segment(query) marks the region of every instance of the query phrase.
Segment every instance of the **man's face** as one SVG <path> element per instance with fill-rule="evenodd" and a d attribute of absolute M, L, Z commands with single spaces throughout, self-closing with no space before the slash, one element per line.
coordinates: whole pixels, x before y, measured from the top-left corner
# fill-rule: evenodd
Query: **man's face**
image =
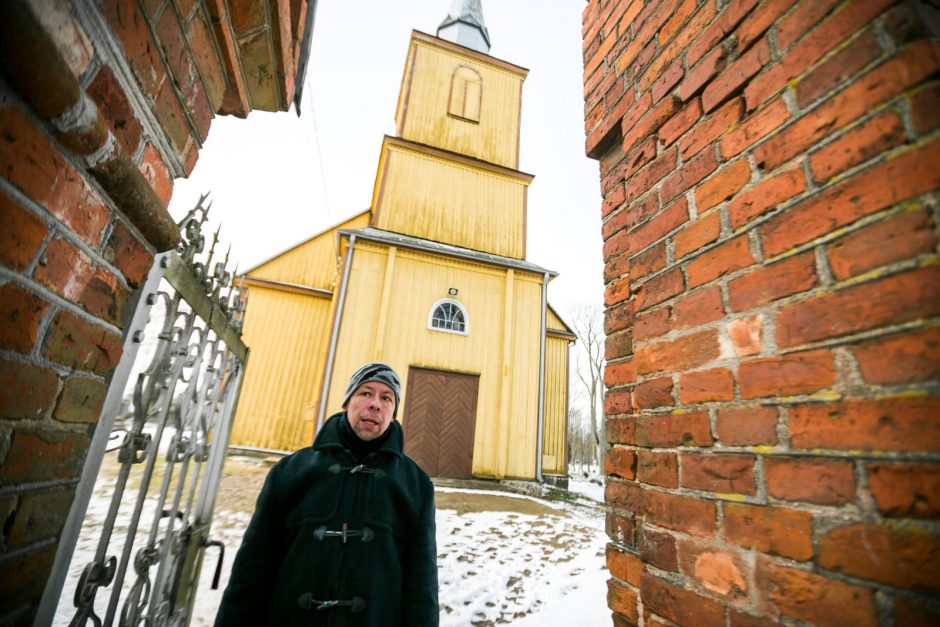
<path fill-rule="evenodd" d="M 345 407 L 350 425 L 357 436 L 364 441 L 371 441 L 384 434 L 392 420 L 396 404 L 394 391 L 383 383 L 374 381 L 363 383 L 353 394 Z"/>

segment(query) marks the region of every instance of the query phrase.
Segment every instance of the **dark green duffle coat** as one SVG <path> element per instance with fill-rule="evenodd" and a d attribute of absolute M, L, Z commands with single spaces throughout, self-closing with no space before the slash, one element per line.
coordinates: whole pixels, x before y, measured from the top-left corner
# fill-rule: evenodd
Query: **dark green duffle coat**
<path fill-rule="evenodd" d="M 393 420 L 383 447 L 365 457 L 359 470 L 351 452 L 344 447 L 337 428 L 338 420 L 346 420 L 344 412 L 330 417 L 311 446 L 286 457 L 272 468 L 257 501 L 256 510 L 244 536 L 215 622 L 216 627 L 240 626 L 421 627 L 438 625 L 439 618 L 433 485 L 425 472 L 403 453 L 403 436 L 400 424 Z M 346 604 L 318 609 L 318 602 L 331 601 L 353 602 L 356 598 L 359 611 Z M 344 525 L 349 533 L 345 541 L 340 534 Z"/>

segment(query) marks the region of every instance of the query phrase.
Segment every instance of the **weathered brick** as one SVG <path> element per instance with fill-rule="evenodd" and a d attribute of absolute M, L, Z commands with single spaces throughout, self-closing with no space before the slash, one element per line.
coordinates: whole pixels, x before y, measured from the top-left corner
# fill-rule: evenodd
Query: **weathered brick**
<path fill-rule="evenodd" d="M 643 483 L 656 485 L 667 488 L 678 488 L 678 464 L 676 454 L 667 452 L 657 452 L 639 449 L 637 460 L 637 480 Z"/>
<path fill-rule="evenodd" d="M 80 238 L 93 247 L 97 246 L 103 230 L 110 216 L 110 212 L 80 174 L 63 158 L 59 152 L 22 111 L 13 105 L 0 106 L 0 174 L 33 200 L 47 208 L 53 215 L 62 220 Z"/>
<path fill-rule="evenodd" d="M 709 282 L 736 270 L 748 267 L 756 262 L 755 258 L 751 252 L 747 235 L 740 235 L 700 255 L 687 264 L 686 269 L 689 287 L 692 288 Z"/>
<path fill-rule="evenodd" d="M 813 110 L 812 115 L 806 115 L 788 126 L 785 130 L 755 149 L 755 159 L 767 169 L 772 169 L 818 144 L 820 140 L 843 127 L 936 72 L 940 67 L 940 51 L 932 44 L 924 41 L 913 44 L 891 59 L 868 72 L 853 83 Z"/>
<path fill-rule="evenodd" d="M 858 363 L 863 379 L 869 383 L 885 385 L 893 385 L 924 381 L 940 378 L 940 328 L 935 327 L 929 329 L 894 335 L 869 341 L 853 347 L 852 351 Z"/>
<path fill-rule="evenodd" d="M 664 209 L 645 223 L 636 228 L 630 235 L 630 251 L 638 252 L 652 243 L 662 238 L 689 220 L 688 204 L 685 198 L 681 198 Z"/>
<path fill-rule="evenodd" d="M 711 177 L 698 186 L 695 191 L 696 203 L 699 212 L 704 212 L 732 197 L 749 182 L 751 175 L 750 167 L 746 159 L 738 159 L 717 172 Z"/>
<path fill-rule="evenodd" d="M 675 301 L 672 306 L 672 328 L 684 328 L 702 325 L 721 318 L 724 313 L 724 309 L 721 297 L 721 292 L 718 286 L 698 290 Z"/>
<path fill-rule="evenodd" d="M 42 261 L 37 267 L 34 273 L 36 280 L 61 296 L 73 302 L 81 302 L 85 291 L 94 272 L 92 261 L 88 255 L 66 240 L 57 238 L 48 242 L 45 248 Z"/>
<path fill-rule="evenodd" d="M 608 509 L 605 518 L 605 531 L 611 540 L 627 547 L 633 547 L 635 544 L 634 536 L 635 526 L 634 515 L 628 512 L 616 511 Z"/>
<path fill-rule="evenodd" d="M 928 532 L 893 528 L 860 523 L 836 528 L 819 538 L 819 563 L 821 567 L 864 579 L 882 582 L 900 588 L 935 593 L 940 590 L 940 539 Z"/>
<path fill-rule="evenodd" d="M 936 607 L 931 607 L 904 597 L 899 596 L 894 599 L 894 615 L 895 625 L 903 625 L 906 627 L 934 627 L 940 623 L 940 610 Z"/>
<path fill-rule="evenodd" d="M 20 546 L 45 539 L 57 539 L 68 515 L 74 495 L 74 487 L 43 492 L 30 492 L 20 497 L 7 538 L 9 546 Z"/>
<path fill-rule="evenodd" d="M 732 228 L 738 229 L 757 217 L 773 210 L 788 200 L 804 192 L 806 188 L 805 177 L 801 168 L 797 167 L 764 179 L 758 184 L 746 191 L 738 195 L 729 203 L 728 210 L 729 217 Z"/>
<path fill-rule="evenodd" d="M 613 579 L 607 581 L 608 588 L 607 603 L 609 608 L 615 612 L 628 618 L 632 621 L 637 621 L 639 617 L 638 610 L 638 597 L 637 592 L 626 587 L 619 583 Z"/>
<path fill-rule="evenodd" d="M 719 493 L 754 495 L 756 490 L 754 471 L 756 457 L 749 455 L 732 454 L 694 453 L 683 453 L 680 458 L 680 482 L 683 487 Z"/>
<path fill-rule="evenodd" d="M 645 607 L 679 625 L 694 625 L 702 627 L 724 627 L 724 607 L 716 601 L 702 596 L 644 572 L 641 579 L 641 596 Z"/>
<path fill-rule="evenodd" d="M 687 104 L 684 108 L 663 124 L 659 129 L 658 136 L 663 145 L 667 147 L 676 141 L 688 130 L 700 120 L 702 113 L 700 102 L 696 99 Z"/>
<path fill-rule="evenodd" d="M 637 348 L 635 353 L 638 374 L 648 374 L 654 372 L 664 372 L 685 370 L 706 364 L 719 356 L 720 350 L 718 343 L 717 330 L 709 329 L 681 337 L 674 340 L 660 342 Z"/>
<path fill-rule="evenodd" d="M 632 449 L 628 449 L 615 446 L 609 449 L 605 461 L 605 466 L 604 470 L 606 474 L 629 480 L 635 479 L 637 471 L 637 459 L 636 452 Z"/>
<path fill-rule="evenodd" d="M 156 95 L 166 76 L 157 46 L 153 40 L 145 17 L 136 4 L 117 2 L 104 5 L 105 14 L 115 32 L 121 40 L 125 54 L 144 92 L 152 97 Z"/>
<path fill-rule="evenodd" d="M 894 216 L 888 217 L 873 224 L 853 232 L 827 246 L 826 250 L 833 275 L 838 279 L 850 278 L 884 265 L 914 257 L 920 254 L 932 252 L 937 244 L 933 221 L 924 209 L 914 211 L 906 211 Z"/>
<path fill-rule="evenodd" d="M 0 416 L 5 419 L 39 419 L 45 416 L 53 406 L 58 391 L 59 381 L 57 374 L 51 369 L 36 364 L 16 362 L 0 358 Z"/>
<path fill-rule="evenodd" d="M 646 563 L 660 569 L 674 572 L 678 570 L 678 557 L 675 537 L 669 533 L 656 531 L 647 527 L 643 527 L 639 530 L 638 539 L 640 557 Z"/>
<path fill-rule="evenodd" d="M 607 416 L 605 432 L 608 443 L 615 444 L 636 445 L 636 420 L 632 417 L 619 418 Z"/>
<path fill-rule="evenodd" d="M 726 446 L 740 446 L 775 445 L 778 441 L 776 429 L 778 418 L 777 410 L 773 407 L 761 406 L 729 407 L 720 409 L 716 422 L 716 432 L 719 442 Z"/>
<path fill-rule="evenodd" d="M 734 382 L 732 373 L 728 370 L 723 368 L 714 369 L 683 374 L 680 379 L 679 396 L 682 404 L 693 404 L 717 401 L 729 401 L 734 399 Z"/>
<path fill-rule="evenodd" d="M 652 491 L 644 491 L 644 503 L 646 520 L 660 527 L 699 536 L 711 536 L 717 528 L 715 503 L 697 498 Z"/>
<path fill-rule="evenodd" d="M 751 569 L 738 552 L 721 550 L 711 544 L 693 540 L 679 540 L 680 570 L 687 578 L 712 593 L 728 599 L 746 599 L 749 586 L 747 579 Z"/>
<path fill-rule="evenodd" d="M 173 186 L 173 179 L 166 165 L 152 144 L 147 143 L 140 163 L 138 169 L 153 189 L 159 199 L 163 203 L 164 207 L 168 207 L 172 196 Z"/>
<path fill-rule="evenodd" d="M 650 87 L 651 96 L 654 103 L 658 101 L 669 93 L 677 85 L 684 75 L 684 69 L 680 60 L 676 60 L 666 68 L 652 84 Z M 643 89 L 642 81 L 639 89 Z"/>
<path fill-rule="evenodd" d="M 636 423 L 636 441 L 639 446 L 654 447 L 699 446 L 711 446 L 713 440 L 711 435 L 709 418 L 707 412 L 686 412 L 680 413 L 638 416 Z"/>
<path fill-rule="evenodd" d="M 811 153 L 809 158 L 814 180 L 824 181 L 905 142 L 903 123 L 897 112 L 890 110 L 865 122 L 834 141 Z"/>
<path fill-rule="evenodd" d="M 877 504 L 879 511 L 886 516 L 899 517 L 935 518 L 940 514 L 940 468 L 936 465 L 909 463 L 871 463 L 867 465 L 868 487 Z"/>
<path fill-rule="evenodd" d="M 846 40 L 848 36 L 869 23 L 891 4 L 892 0 L 859 0 L 848 9 L 846 5 L 825 20 L 780 60 L 748 84 L 744 92 L 748 108 L 752 109 L 785 86 L 789 80 L 799 75 L 840 42 Z"/>
<path fill-rule="evenodd" d="M 635 339 L 638 341 L 647 341 L 666 333 L 671 329 L 670 306 L 663 306 L 651 311 L 645 312 L 640 316 L 638 316 L 634 324 Z"/>
<path fill-rule="evenodd" d="M 21 271 L 26 268 L 35 257 L 48 230 L 45 224 L 37 217 L 11 198 L 4 190 L 0 189 L 0 224 L 4 225 L 0 232 L 0 262 L 16 271 Z"/>
<path fill-rule="evenodd" d="M 918 91 L 910 96 L 910 109 L 915 131 L 921 135 L 926 134 L 940 126 L 940 85 L 934 84 Z"/>
<path fill-rule="evenodd" d="M 874 328 L 884 325 L 933 316 L 940 313 L 940 266 L 929 266 L 923 268 L 897 274 L 800 301 L 782 307 L 777 318 L 777 341 L 780 346 L 788 347 Z"/>
<path fill-rule="evenodd" d="M 661 190 L 662 202 L 666 203 L 699 183 L 717 169 L 717 162 L 714 152 L 705 150 L 684 164 L 664 181 Z"/>
<path fill-rule="evenodd" d="M 637 280 L 665 268 L 667 262 L 665 241 L 658 244 L 629 260 L 629 274 L 632 279 Z M 608 263 L 608 266 L 616 264 L 616 259 Z M 626 259 L 625 254 L 621 259 Z"/>
<path fill-rule="evenodd" d="M 628 481 L 613 480 L 609 477 L 605 484 L 605 502 L 610 505 L 616 507 L 632 512 L 642 512 L 643 490 L 638 484 Z"/>
<path fill-rule="evenodd" d="M 605 333 L 611 333 L 617 330 L 625 328 L 634 321 L 633 301 L 629 301 L 613 307 L 608 307 L 605 312 L 604 325 Z"/>
<path fill-rule="evenodd" d="M 731 320 L 728 325 L 728 333 L 737 356 L 741 357 L 757 355 L 763 351 L 763 326 L 764 318 L 762 314 Z"/>
<path fill-rule="evenodd" d="M 758 3 L 753 11 L 748 14 L 734 33 L 736 40 L 737 47 L 742 50 L 746 50 L 758 40 L 776 20 L 794 4 L 796 0 L 764 0 Z"/>
<path fill-rule="evenodd" d="M 638 556 L 630 552 L 622 550 L 612 543 L 606 544 L 606 560 L 608 569 L 613 576 L 633 586 L 639 586 L 640 582 L 640 576 L 645 571 L 645 566 Z"/>
<path fill-rule="evenodd" d="M 649 215 L 658 210 L 660 206 L 657 198 L 653 197 L 654 203 L 648 198 L 635 206 L 633 202 L 651 189 L 666 176 L 676 169 L 678 150 L 674 147 L 664 151 L 651 162 L 630 176 L 627 181 L 626 192 L 627 202 L 631 203 L 631 212 L 641 216 Z M 642 221 L 637 218 L 636 223 Z M 637 210 L 643 208 L 642 212 Z"/>
<path fill-rule="evenodd" d="M 117 335 L 103 328 L 85 321 L 77 316 L 66 311 L 61 311 L 54 320 L 44 354 L 50 360 L 68 367 L 89 371 L 102 376 L 109 374 L 119 361 L 122 351 L 121 340 Z"/>
<path fill-rule="evenodd" d="M 683 160 L 687 161 L 713 142 L 727 133 L 731 134 L 732 130 L 740 119 L 743 109 L 743 102 L 739 97 L 730 101 L 698 123 L 694 128 L 683 137 L 680 143 L 680 153 Z"/>
<path fill-rule="evenodd" d="M 35 551 L 22 553 L 4 562 L 0 572 L 0 587 L 4 592 L 2 602 L 5 613 L 20 608 L 25 605 L 37 605 L 51 573 L 57 547 L 53 545 Z M 23 624 L 29 624 L 32 622 L 28 619 Z"/>
<path fill-rule="evenodd" d="M 692 68 L 679 86 L 679 98 L 685 102 L 695 95 L 719 73 L 725 68 L 728 56 L 726 50 L 720 46 L 713 49 Z M 696 100 L 692 102 L 700 102 Z"/>
<path fill-rule="evenodd" d="M 47 301 L 15 284 L 8 283 L 0 286 L 0 349 L 12 350 L 22 353 L 29 353 L 33 348 L 38 338 L 38 327 L 49 306 Z"/>
<path fill-rule="evenodd" d="M 604 370 L 604 382 L 607 387 L 611 387 L 635 382 L 636 378 L 635 362 L 631 359 L 608 363 Z"/>
<path fill-rule="evenodd" d="M 866 30 L 845 47 L 801 79 L 797 84 L 796 89 L 797 101 L 802 108 L 806 106 L 857 74 L 860 70 L 878 57 L 882 52 L 873 30 Z M 816 3 L 807 3 L 803 6 L 812 7 Z"/>
<path fill-rule="evenodd" d="M 107 386 L 100 380 L 79 376 L 72 376 L 65 380 L 65 385 L 56 405 L 53 417 L 61 422 L 92 424 L 96 423 L 100 415 L 107 392 Z"/>
<path fill-rule="evenodd" d="M 765 461 L 765 477 L 769 494 L 777 499 L 791 501 L 802 501 L 826 505 L 841 505 L 854 500 L 856 487 L 852 462 L 819 459 L 768 457 Z"/>
<path fill-rule="evenodd" d="M 768 561 L 758 560 L 757 585 L 763 597 L 785 616 L 822 627 L 841 627 L 845 625 L 856 627 L 877 627 L 878 622 L 872 589 L 843 583 L 827 577 L 802 570 L 773 564 Z"/>
<path fill-rule="evenodd" d="M 677 99 L 668 96 L 651 108 L 638 120 L 634 121 L 625 117 L 623 123 L 623 150 L 627 151 L 649 136 L 655 134 L 663 124 L 678 112 L 681 104 Z"/>
<path fill-rule="evenodd" d="M 55 431 L 43 428 L 39 428 L 32 431 L 13 430 L 10 447 L 0 471 L 0 483 L 5 484 L 76 478 L 80 471 L 82 462 L 88 447 L 88 437 L 81 433 Z"/>
<path fill-rule="evenodd" d="M 630 298 L 630 281 L 628 276 L 623 278 L 613 281 L 605 287 L 604 302 L 606 308 L 615 305 Z"/>
<path fill-rule="evenodd" d="M 933 451 L 940 447 L 940 426 L 935 419 L 940 413 L 940 397 L 899 397 L 879 400 L 865 400 L 796 406 L 789 409 L 789 424 L 792 447 L 807 449 L 821 448 L 847 450 Z"/>
<path fill-rule="evenodd" d="M 604 414 L 609 417 L 613 415 L 632 413 L 634 409 L 631 391 L 623 388 L 610 390 L 605 394 Z"/>
<path fill-rule="evenodd" d="M 729 159 L 739 154 L 773 132 L 790 119 L 791 115 L 783 99 L 777 98 L 749 116 L 739 125 L 725 135 L 720 142 L 721 154 L 725 159 Z"/>
<path fill-rule="evenodd" d="M 742 311 L 807 290 L 817 285 L 815 258 L 812 250 L 775 263 L 759 267 L 745 275 L 732 280 L 728 284 L 729 303 L 733 311 Z"/>
<path fill-rule="evenodd" d="M 813 555 L 812 538 L 812 515 L 808 512 L 769 506 L 762 506 L 739 503 L 725 503 L 723 523 L 724 536 L 727 540 L 743 547 L 802 561 L 810 559 Z"/>
<path fill-rule="evenodd" d="M 121 144 L 126 154 L 134 154 L 140 142 L 142 134 L 142 128 L 124 91 L 119 84 L 109 65 L 101 65 L 88 87 L 87 92 L 107 121 L 114 136 Z"/>
<path fill-rule="evenodd" d="M 670 406 L 676 404 L 672 394 L 673 384 L 671 377 L 662 377 L 642 382 L 637 385 L 634 394 L 635 403 L 638 409 L 651 409 L 659 407 Z"/>
<path fill-rule="evenodd" d="M 832 354 L 829 350 L 818 350 L 742 361 L 739 367 L 737 376 L 741 397 L 746 399 L 776 396 L 785 396 L 812 393 L 832 386 L 836 380 L 835 366 Z"/>
<path fill-rule="evenodd" d="M 733 0 L 727 6 L 701 34 L 687 50 L 687 61 L 690 65 L 695 63 L 711 50 L 738 26 L 739 22 L 757 5 L 757 0 Z"/>
<path fill-rule="evenodd" d="M 641 284 L 636 292 L 636 310 L 641 312 L 653 306 L 681 293 L 685 290 L 684 279 L 680 269 L 673 268 Z"/>
<path fill-rule="evenodd" d="M 743 89 L 748 80 L 757 74 L 770 62 L 771 56 L 769 44 L 765 38 L 751 48 L 719 74 L 717 78 L 711 81 L 702 93 L 702 109 L 707 112 L 713 110 L 720 104 Z"/>

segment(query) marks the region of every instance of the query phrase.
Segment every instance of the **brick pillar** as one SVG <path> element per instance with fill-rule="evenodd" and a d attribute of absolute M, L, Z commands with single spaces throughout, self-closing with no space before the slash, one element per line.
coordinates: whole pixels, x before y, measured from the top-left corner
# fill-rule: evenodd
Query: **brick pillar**
<path fill-rule="evenodd" d="M 309 2 L 273 7 L 268 0 L 242 1 L 233 17 L 224 3 L 195 0 L 181 2 L 6 0 L 0 3 L 0 624 L 30 625 L 56 558 L 57 547 L 106 394 L 108 379 L 122 355 L 122 337 L 135 293 L 152 264 L 155 252 L 171 249 L 179 240 L 178 230 L 166 210 L 175 177 L 190 174 L 215 112 L 244 116 L 253 107 L 285 111 L 292 95 Z"/>
<path fill-rule="evenodd" d="M 814 625 L 940 625 L 940 262 L 937 227 L 940 216 L 940 46 L 936 40 L 940 14 L 936 2 L 873 0 L 589 0 L 583 15 L 587 154 L 600 161 L 607 312 L 607 464 L 609 603 L 616 625 L 757 626 L 792 620 Z"/>

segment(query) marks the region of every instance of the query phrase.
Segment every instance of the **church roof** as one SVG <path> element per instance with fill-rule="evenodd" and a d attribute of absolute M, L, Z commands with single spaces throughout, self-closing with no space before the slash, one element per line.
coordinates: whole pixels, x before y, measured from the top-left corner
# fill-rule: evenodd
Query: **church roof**
<path fill-rule="evenodd" d="M 549 274 L 552 278 L 558 275 L 556 271 L 549 270 L 528 261 L 460 247 L 452 245 L 370 227 L 359 229 L 342 229 L 337 232 L 341 235 L 355 235 L 357 238 L 420 251 L 434 253 L 452 257 L 540 274 Z"/>
<path fill-rule="evenodd" d="M 489 35 L 483 18 L 481 0 L 454 0 L 447 15 L 436 31 L 438 37 L 478 51 L 488 54 L 491 45 Z"/>

